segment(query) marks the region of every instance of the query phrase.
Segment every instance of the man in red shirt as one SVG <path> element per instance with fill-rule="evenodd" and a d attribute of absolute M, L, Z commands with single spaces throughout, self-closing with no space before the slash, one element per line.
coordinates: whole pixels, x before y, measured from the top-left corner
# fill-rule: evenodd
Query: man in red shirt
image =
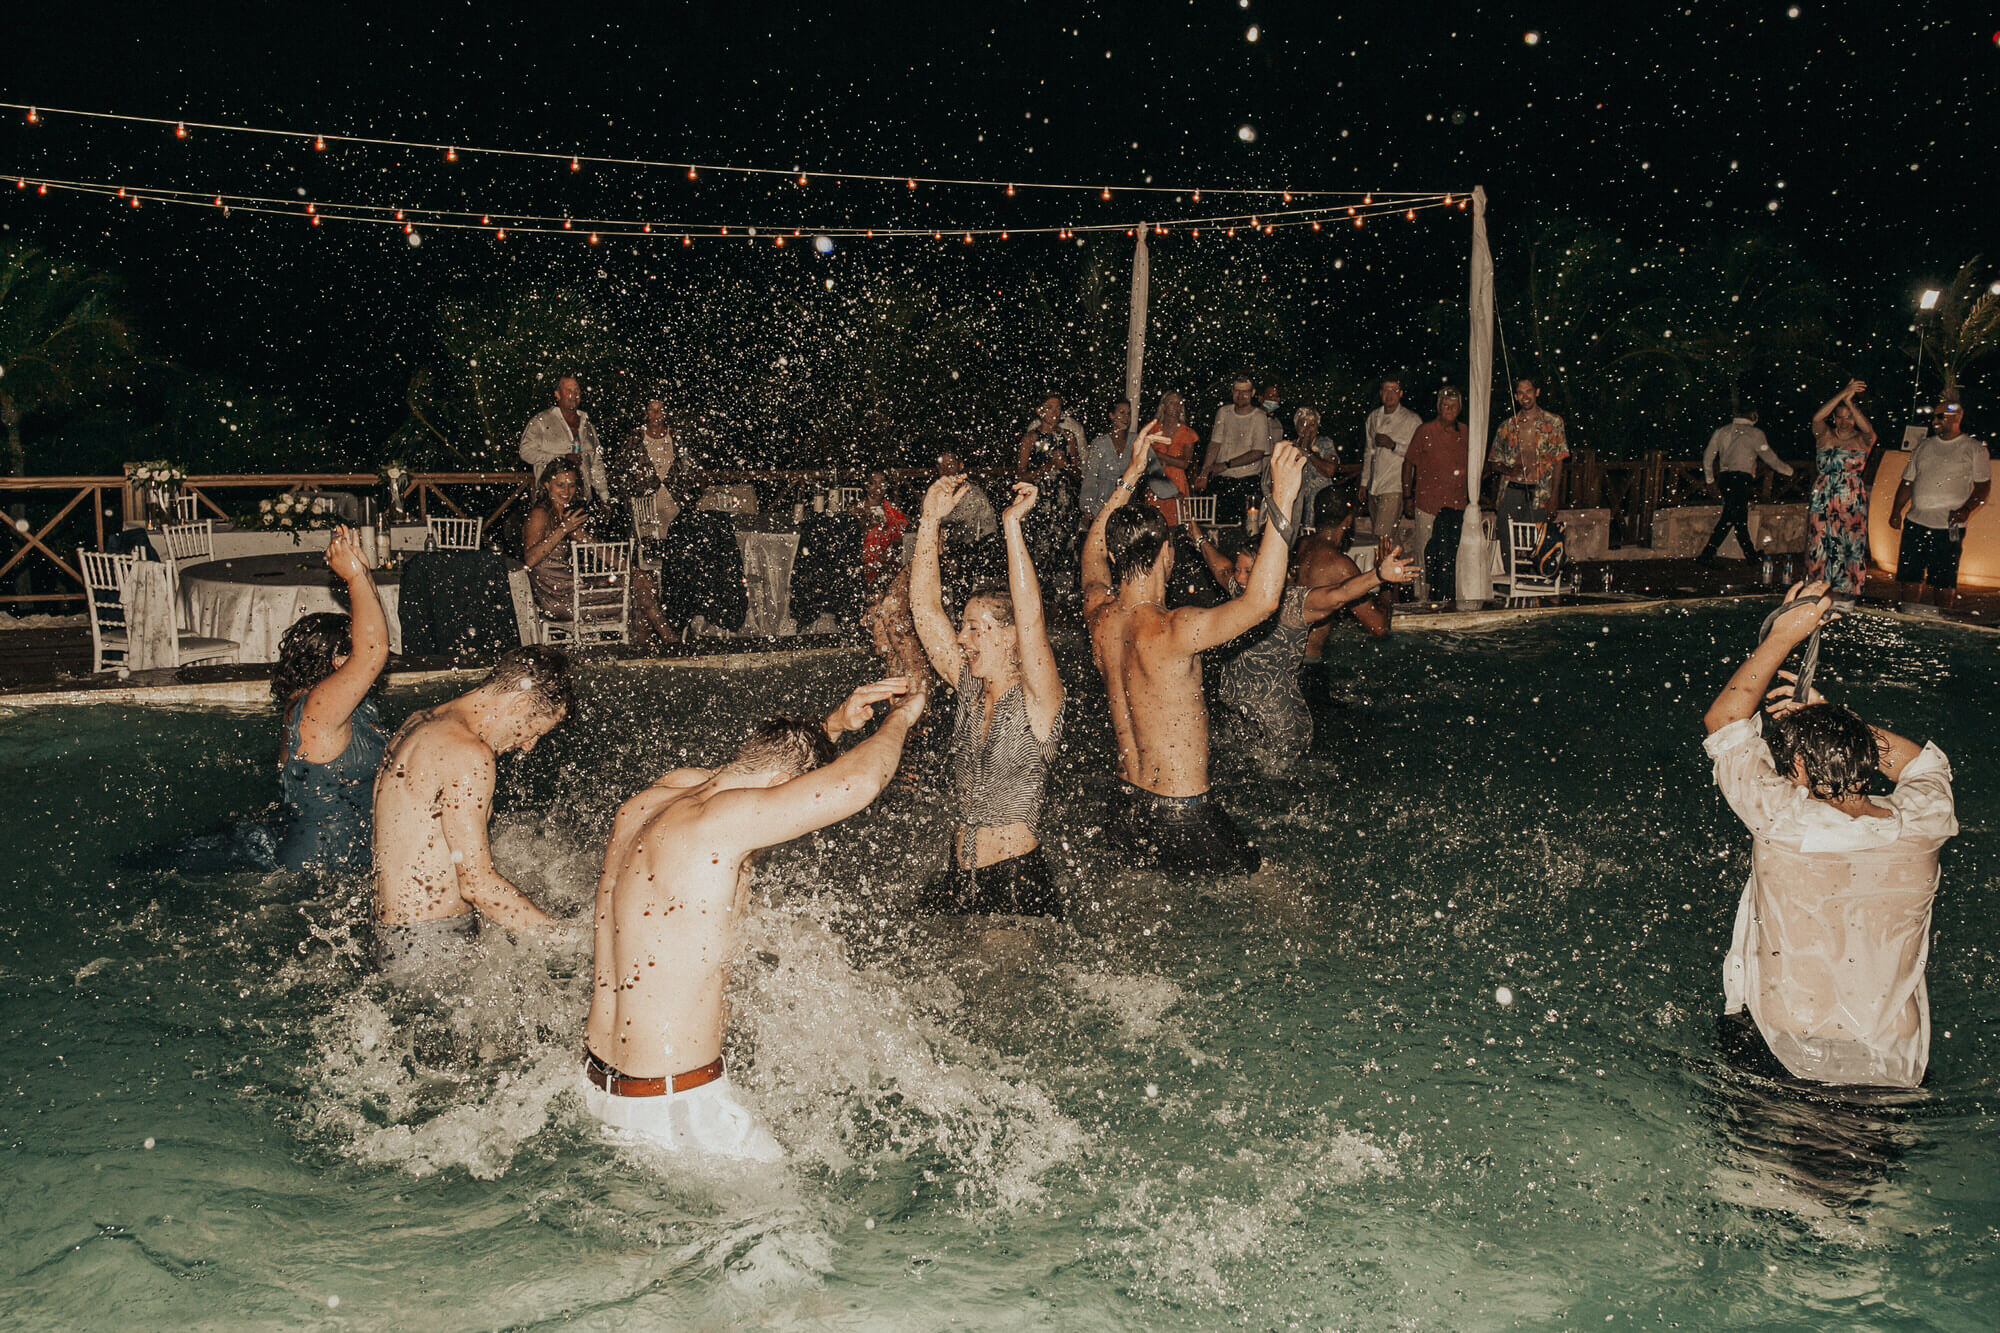
<path fill-rule="evenodd" d="M 1447 384 L 1438 394 L 1438 416 L 1418 429 L 1409 446 L 1403 468 L 1403 516 L 1416 522 L 1413 545 L 1422 558 L 1427 599 L 1435 602 L 1455 597 L 1456 557 L 1468 495 L 1468 430 L 1461 420 L 1463 397 L 1459 390 Z"/>

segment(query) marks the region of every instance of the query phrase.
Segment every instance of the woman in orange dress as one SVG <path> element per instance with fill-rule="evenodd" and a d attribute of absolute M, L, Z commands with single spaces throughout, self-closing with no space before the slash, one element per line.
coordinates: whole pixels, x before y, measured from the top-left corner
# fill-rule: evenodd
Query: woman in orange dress
<path fill-rule="evenodd" d="M 1169 498 L 1150 493 L 1146 500 L 1159 510 L 1170 529 L 1180 525 L 1182 515 L 1178 498 L 1190 495 L 1186 472 L 1193 462 L 1195 448 L 1200 442 L 1200 436 L 1186 425 L 1184 403 L 1179 392 L 1170 391 L 1162 396 L 1155 413 L 1155 430 L 1169 438 L 1155 447 L 1154 454 L 1161 470 L 1178 494 Z"/>

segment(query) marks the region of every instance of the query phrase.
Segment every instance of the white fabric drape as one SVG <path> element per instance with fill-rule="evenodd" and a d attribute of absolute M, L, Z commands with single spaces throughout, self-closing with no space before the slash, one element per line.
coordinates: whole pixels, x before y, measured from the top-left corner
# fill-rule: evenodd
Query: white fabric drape
<path fill-rule="evenodd" d="M 1150 261 L 1147 240 L 1148 222 L 1138 225 L 1134 257 L 1128 325 L 1128 341 L 1126 361 L 1125 395 L 1132 405 L 1134 428 L 1143 423 L 1140 415 L 1141 389 L 1149 292 Z"/>
<path fill-rule="evenodd" d="M 1456 595 L 1461 602 L 1479 603 L 1491 599 L 1492 589 L 1490 542 L 1484 536 L 1478 503 L 1488 436 L 1494 321 L 1494 278 L 1485 220 L 1486 197 L 1481 186 L 1472 191 L 1473 223 L 1469 307 L 1470 319 L 1469 362 L 1466 392 L 1468 506 L 1458 554 Z"/>

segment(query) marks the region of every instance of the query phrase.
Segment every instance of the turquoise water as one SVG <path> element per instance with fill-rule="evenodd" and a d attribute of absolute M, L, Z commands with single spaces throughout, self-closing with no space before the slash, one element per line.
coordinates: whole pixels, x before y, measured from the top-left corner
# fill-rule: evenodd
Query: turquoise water
<path fill-rule="evenodd" d="M 67 708 L 0 716 L 0 860 L 10 909 L 0 923 L 0 1090 L 6 1105 L 3 1320 L 8 1327 L 408 1327 L 1291 1328 L 1792 1327 L 1992 1329 L 2000 1312 L 1992 923 L 1996 654 L 1970 633 L 1860 618 L 1831 636 L 1820 669 L 1828 691 L 1954 758 L 1963 833 L 1946 851 L 1930 973 L 1935 1032 L 1928 1088 L 1864 1112 L 1804 1107 L 1717 1065 L 1713 1013 L 1748 841 L 1708 784 L 1697 721 L 1765 607 L 1590 616 L 1467 636 L 1335 637 L 1336 687 L 1308 764 L 1280 783 L 1219 766 L 1218 786 L 1275 863 L 1257 878 L 1194 886 L 1120 875 L 1096 850 L 1109 731 L 1079 644 L 1065 654 L 1075 702 L 1048 830 L 1080 903 L 1070 924 L 1017 930 L 902 919 L 896 905 L 939 854 L 937 799 L 899 788 L 855 824 L 772 857 L 734 981 L 736 1077 L 790 1154 L 785 1166 L 749 1170 L 606 1145 L 571 1091 L 589 973 L 585 935 L 516 946 L 490 938 L 449 1001 L 391 996 L 369 981 L 355 951 L 364 898 L 275 876 L 181 877 L 134 850 L 202 831 L 269 798 L 276 725 L 268 713 Z M 823 710 L 870 671 L 860 654 L 730 674 L 693 668 L 588 673 L 579 716 L 530 756 L 503 761 L 495 839 L 498 863 L 545 906 L 580 913 L 618 800 L 672 764 L 711 761 L 761 712 Z M 389 693 L 389 720 L 443 691 Z"/>

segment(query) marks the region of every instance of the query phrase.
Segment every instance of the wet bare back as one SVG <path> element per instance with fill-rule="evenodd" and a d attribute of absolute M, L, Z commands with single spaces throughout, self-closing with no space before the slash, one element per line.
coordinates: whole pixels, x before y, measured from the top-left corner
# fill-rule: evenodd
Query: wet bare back
<path fill-rule="evenodd" d="M 456 702 L 413 715 L 391 740 L 375 781 L 373 846 L 376 920 L 389 925 L 458 917 L 475 910 L 497 924 L 513 930 L 543 924 L 548 919 L 504 879 L 493 866 L 487 836 L 496 772 L 495 753 L 464 720 Z"/>
<path fill-rule="evenodd" d="M 1110 600 L 1090 622 L 1094 657 L 1104 679 L 1119 750 L 1119 777 L 1147 791 L 1166 796 L 1193 796 L 1208 791 L 1209 734 L 1199 655 L 1177 651 L 1169 613 L 1151 604 L 1128 609 Z"/>

